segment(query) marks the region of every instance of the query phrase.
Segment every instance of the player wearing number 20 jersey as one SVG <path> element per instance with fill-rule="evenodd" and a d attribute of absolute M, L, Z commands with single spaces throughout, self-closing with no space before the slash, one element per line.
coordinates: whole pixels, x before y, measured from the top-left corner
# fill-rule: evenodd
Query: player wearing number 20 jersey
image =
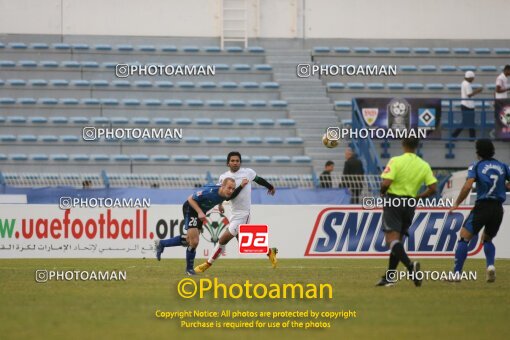
<path fill-rule="evenodd" d="M 493 158 L 495 151 L 494 146 L 490 140 L 478 140 L 476 143 L 476 150 L 479 160 L 471 165 L 468 170 L 468 174 L 466 182 L 461 190 L 452 210 L 456 209 L 460 203 L 462 203 L 469 193 L 473 184 L 476 183 L 477 196 L 475 205 L 465 222 L 460 233 L 460 240 L 458 241 L 455 256 L 455 265 L 454 272 L 459 273 L 462 271 L 463 265 L 467 256 L 468 244 L 472 237 L 478 234 L 483 227 L 484 229 L 483 236 L 484 252 L 486 257 L 487 273 L 487 282 L 494 282 L 495 278 L 495 269 L 494 265 L 495 253 L 495 247 L 492 240 L 498 232 L 503 218 L 503 209 L 502 205 L 506 199 L 506 182 L 510 180 L 510 170 L 509 166 Z"/>

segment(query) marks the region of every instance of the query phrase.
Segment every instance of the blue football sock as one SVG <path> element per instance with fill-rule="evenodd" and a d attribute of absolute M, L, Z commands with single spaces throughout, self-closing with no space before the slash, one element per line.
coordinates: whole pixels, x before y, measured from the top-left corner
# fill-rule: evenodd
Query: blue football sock
<path fill-rule="evenodd" d="M 182 235 L 179 235 L 172 238 L 164 240 L 161 240 L 160 243 L 163 247 L 169 247 L 182 246 L 184 245 L 182 241 Z"/>
<path fill-rule="evenodd" d="M 187 247 L 186 252 L 186 263 L 187 267 L 186 268 L 187 270 L 195 268 L 194 267 L 194 261 L 196 253 L 196 249 L 195 248 Z"/>
<path fill-rule="evenodd" d="M 491 265 L 494 265 L 495 259 L 495 247 L 492 241 L 487 241 L 485 242 L 484 243 L 484 252 L 486 257 L 486 261 L 487 267 Z"/>
<path fill-rule="evenodd" d="M 454 272 L 461 272 L 468 253 L 468 242 L 463 239 L 462 239 L 458 241 L 457 246 L 455 253 L 455 261 Z"/>

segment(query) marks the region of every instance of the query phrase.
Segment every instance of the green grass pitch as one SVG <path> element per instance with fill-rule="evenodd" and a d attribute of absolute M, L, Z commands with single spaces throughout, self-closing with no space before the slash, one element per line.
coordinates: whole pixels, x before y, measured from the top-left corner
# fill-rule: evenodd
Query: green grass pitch
<path fill-rule="evenodd" d="M 268 336 L 277 339 L 435 339 L 455 338 L 464 339 L 508 339 L 510 310 L 510 260 L 496 260 L 497 280 L 491 284 L 485 282 L 484 260 L 467 259 L 465 270 L 477 271 L 477 281 L 457 283 L 426 282 L 418 289 L 410 282 L 399 282 L 395 287 L 374 287 L 375 282 L 385 271 L 387 260 L 331 259 L 290 260 L 280 259 L 278 268 L 273 270 L 267 260 L 220 260 L 200 277 L 217 278 L 224 284 L 243 283 L 248 279 L 252 283 L 330 283 L 333 287 L 333 299 L 313 300 L 288 299 L 284 300 L 214 299 L 209 296 L 203 299 L 184 299 L 177 294 L 177 283 L 183 278 L 184 260 L 126 259 L 18 259 L 12 260 L 2 259 L 0 263 L 0 306 L 2 339 L 104 339 L 263 339 Z M 330 329 L 222 329 L 210 330 L 181 328 L 179 319 L 157 319 L 154 314 L 157 309 L 164 311 L 199 310 L 219 311 L 228 309 L 233 310 L 265 311 L 304 310 L 325 311 L 356 310 L 357 318 L 332 320 Z M 83 281 L 53 281 L 46 283 L 35 283 L 35 269 L 62 270 L 126 270 L 128 280 L 115 282 Z M 453 264 L 450 259 L 421 259 L 422 270 L 449 270 Z M 202 259 L 197 259 L 196 263 L 202 263 Z"/>

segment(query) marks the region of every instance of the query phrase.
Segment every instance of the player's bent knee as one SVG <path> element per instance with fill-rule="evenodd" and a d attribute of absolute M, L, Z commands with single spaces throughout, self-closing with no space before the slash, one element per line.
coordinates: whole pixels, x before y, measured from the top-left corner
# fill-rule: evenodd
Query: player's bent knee
<path fill-rule="evenodd" d="M 460 233 L 460 237 L 465 240 L 468 241 L 473 237 L 473 234 L 466 229 L 467 228 L 462 228 Z"/>

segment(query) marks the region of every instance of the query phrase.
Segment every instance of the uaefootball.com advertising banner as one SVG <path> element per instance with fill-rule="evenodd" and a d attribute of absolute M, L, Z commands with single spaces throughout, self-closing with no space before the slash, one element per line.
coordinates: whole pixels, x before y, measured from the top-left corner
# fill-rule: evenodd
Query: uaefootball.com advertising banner
<path fill-rule="evenodd" d="M 410 130 L 423 131 L 427 138 L 440 138 L 441 106 L 441 99 L 437 98 L 356 98 L 356 102 L 362 116 L 368 128 L 378 129 L 403 130 Z"/>
<path fill-rule="evenodd" d="M 155 250 L 154 240 L 170 238 L 185 233 L 181 205 L 152 205 L 146 208 L 118 208 L 100 209 L 85 208 L 61 209 L 57 206 L 45 205 L 3 204 L 1 208 L 0 225 L 0 258 L 153 258 Z M 268 246 L 279 248 L 279 258 L 372 258 L 387 257 L 388 251 L 381 228 L 382 209 L 365 210 L 358 206 L 333 206 L 300 205 L 284 206 L 254 205 L 252 211 L 250 224 L 268 225 Z M 459 232 L 470 211 L 470 207 L 463 207 L 451 212 L 442 208 L 417 209 L 404 245 L 411 257 L 453 257 Z M 196 257 L 209 257 L 224 230 L 228 227 L 231 213 L 227 204 L 224 214 L 213 208 L 207 215 L 207 221 L 202 230 Z M 510 225 L 510 209 L 505 207 L 506 211 L 501 230 L 494 241 L 498 251 L 498 257 L 510 259 L 510 250 L 505 246 L 510 240 L 510 232 L 504 225 Z M 222 256 L 226 258 L 264 258 L 265 254 L 240 254 L 238 243 L 234 240 L 226 246 Z M 483 257 L 481 241 L 475 237 L 469 244 L 469 256 Z M 170 247 L 162 254 L 162 258 L 184 258 L 184 247 Z"/>

